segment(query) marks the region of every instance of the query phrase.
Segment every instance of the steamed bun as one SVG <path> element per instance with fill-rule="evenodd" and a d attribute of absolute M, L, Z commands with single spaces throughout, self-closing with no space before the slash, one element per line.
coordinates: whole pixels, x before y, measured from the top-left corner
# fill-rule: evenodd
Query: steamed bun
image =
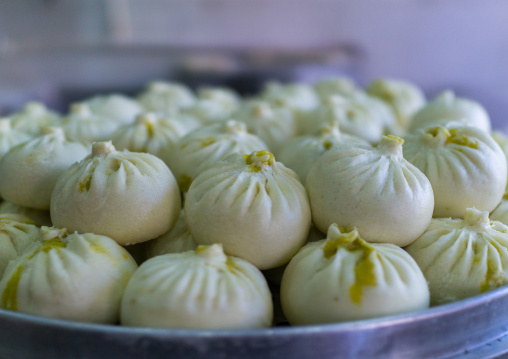
<path fill-rule="evenodd" d="M 413 257 L 422 270 L 429 284 L 432 304 L 441 304 L 462 299 L 486 292 L 508 283 L 508 227 L 500 222 L 490 221 L 488 212 L 470 208 L 465 210 L 464 219 L 441 218 L 433 219 L 429 227 L 422 236 L 405 249 Z"/>
<path fill-rule="evenodd" d="M 270 269 L 286 264 L 304 243 L 308 235 L 311 219 L 310 210 L 306 192 L 294 172 L 275 160 L 273 155 L 267 151 L 255 151 L 248 155 L 233 154 L 224 161 L 218 162 L 208 170 L 199 175 L 192 184 L 187 194 L 184 207 L 188 227 L 195 241 L 199 244 L 223 243 L 225 253 L 247 260 L 260 269 Z"/>
<path fill-rule="evenodd" d="M 357 227 L 361 237 L 370 242 L 391 243 L 400 246 L 408 245 L 422 234 L 430 223 L 434 207 L 434 196 L 431 184 L 425 175 L 402 156 L 402 139 L 392 136 L 384 136 L 380 143 L 375 147 L 354 144 L 340 145 L 328 151 L 317 160 L 307 176 L 306 185 L 311 205 L 313 220 L 318 229 L 325 232 L 331 224 L 336 223 L 340 226 L 349 227 Z"/>
<path fill-rule="evenodd" d="M 225 254 L 219 244 L 209 246 L 199 246 L 197 250 L 163 255 L 155 257 L 143 263 L 129 281 L 122 301 L 121 314 L 121 324 L 129 326 L 186 329 L 232 329 L 265 328 L 271 326 L 273 315 L 271 295 L 267 283 L 260 271 L 246 261 Z"/>
<path fill-rule="evenodd" d="M 345 229 L 333 224 L 328 230 L 327 238 L 307 245 L 301 249 L 291 261 L 283 274 L 281 286 L 281 302 L 283 311 L 291 325 L 305 325 L 357 320 L 422 310 L 429 307 L 429 291 L 425 278 L 415 262 L 403 249 L 391 244 L 368 243 L 361 238 L 356 229 Z"/>
<path fill-rule="evenodd" d="M 69 141 L 61 128 L 47 128 L 46 134 L 12 148 L 0 161 L 0 191 L 5 199 L 18 205 L 41 210 L 49 210 L 52 193 L 58 178 L 69 167 L 74 163 L 84 158 L 89 151 L 82 143 Z"/>
<path fill-rule="evenodd" d="M 120 303 L 124 289 L 130 277 L 138 267 L 128 252 L 108 237 L 88 233 L 82 234 L 75 233 L 69 234 L 66 229 L 42 227 L 40 238 L 23 252 L 23 254 L 10 262 L 0 283 L 1 307 L 9 310 L 51 318 L 94 323 L 114 324 L 119 320 Z"/>
<path fill-rule="evenodd" d="M 157 237 L 171 229 L 178 217 L 181 204 L 180 193 L 172 173 L 162 160 L 150 154 L 125 151 L 118 152 L 110 142 L 98 142 L 93 145 L 92 153 L 84 159 L 68 168 L 59 178 L 51 198 L 51 218 L 55 226 L 83 233 L 93 233 L 105 235 L 124 245 L 146 241 Z"/>

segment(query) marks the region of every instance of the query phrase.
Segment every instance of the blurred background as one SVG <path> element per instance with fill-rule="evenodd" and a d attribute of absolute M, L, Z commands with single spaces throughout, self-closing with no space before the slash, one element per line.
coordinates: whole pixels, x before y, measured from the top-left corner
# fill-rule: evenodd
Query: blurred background
<path fill-rule="evenodd" d="M 327 76 L 344 75 L 363 85 L 378 77 L 402 78 L 417 83 L 430 98 L 443 89 L 451 88 L 459 95 L 477 100 L 486 107 L 492 118 L 494 127 L 508 130 L 508 33 L 508 2 L 501 0 L 406 0 L 346 0 L 255 0 L 65 0 L 0 0 L 0 115 L 18 109 L 28 100 L 42 100 L 55 109 L 65 112 L 68 103 L 96 93 L 119 91 L 131 94 L 138 92 L 147 81 L 158 79 L 183 81 L 195 87 L 201 84 L 216 84 L 232 86 L 245 94 L 254 93 L 266 79 L 310 82 Z"/>

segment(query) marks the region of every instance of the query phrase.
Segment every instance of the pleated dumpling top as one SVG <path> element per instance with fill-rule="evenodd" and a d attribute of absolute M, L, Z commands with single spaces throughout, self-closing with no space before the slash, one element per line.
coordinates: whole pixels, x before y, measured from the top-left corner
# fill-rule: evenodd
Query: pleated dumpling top
<path fill-rule="evenodd" d="M 196 118 L 204 125 L 210 124 L 216 121 L 224 121 L 231 117 L 232 113 L 241 105 L 241 98 L 237 93 L 230 89 L 218 87 L 205 87 L 198 90 L 197 99 L 191 106 L 182 110 L 182 112 Z"/>
<path fill-rule="evenodd" d="M 59 114 L 47 108 L 43 103 L 37 102 L 28 102 L 19 112 L 9 115 L 13 129 L 25 132 L 32 136 L 40 135 L 45 128 L 50 127 L 60 126 L 61 119 Z"/>
<path fill-rule="evenodd" d="M 136 100 L 121 94 L 109 94 L 105 95 L 100 95 L 87 99 L 81 103 L 87 106 L 94 115 L 109 119 L 120 124 L 125 124 L 132 123 L 137 115 L 143 111 L 142 107 Z"/>
<path fill-rule="evenodd" d="M 470 126 L 478 128 L 486 132 L 490 132 L 491 128 L 491 123 L 489 115 L 483 106 L 477 102 L 469 99 L 456 96 L 453 91 L 448 90 L 441 93 L 415 113 L 411 119 L 410 124 L 410 131 L 412 132 L 418 129 L 435 126 L 445 126 L 450 123 L 455 124 L 459 124 L 465 126 Z"/>
<path fill-rule="evenodd" d="M 168 164 L 170 155 L 179 139 L 185 135 L 188 131 L 189 121 L 174 119 L 173 116 L 159 115 L 155 113 L 145 113 L 137 116 L 134 123 L 122 126 L 115 131 L 111 136 L 111 140 L 114 146 L 119 150 L 125 149 L 134 152 L 143 152 L 152 154 L 158 157 Z"/>
<path fill-rule="evenodd" d="M 305 134 L 312 134 L 316 132 L 324 126 L 338 122 L 340 128 L 342 132 L 359 137 L 373 144 L 378 142 L 384 134 L 385 126 L 392 126 L 395 122 L 395 118 L 388 106 L 377 99 L 368 97 L 367 95 L 357 93 L 348 97 L 338 96 L 332 96 L 325 100 L 310 114 L 305 117 L 305 121 L 302 121 L 302 132 Z"/>
<path fill-rule="evenodd" d="M 313 84 L 313 88 L 316 93 L 321 101 L 326 101 L 329 97 L 338 95 L 341 96 L 348 96 L 354 93 L 359 90 L 355 83 L 350 79 L 346 77 L 328 77 L 317 81 Z"/>
<path fill-rule="evenodd" d="M 90 106 L 86 103 L 75 103 L 70 106 L 69 114 L 62 119 L 62 127 L 66 135 L 69 139 L 87 144 L 99 141 L 104 141 L 109 139 L 116 129 L 122 125 L 122 123 L 100 114 L 92 112 Z"/>
<path fill-rule="evenodd" d="M 245 124 L 233 120 L 229 120 L 216 123 L 200 128 L 189 133 L 179 140 L 171 154 L 169 160 L 169 165 L 175 176 L 183 193 L 186 192 L 194 179 L 201 173 L 212 166 L 215 162 L 221 160 L 234 153 L 247 154 L 255 151 L 268 150 L 267 146 L 259 137 L 249 133 L 248 132 Z"/>
<path fill-rule="evenodd" d="M 295 171 L 299 176 L 301 181 L 305 184 L 306 178 L 312 166 L 319 157 L 329 150 L 341 144 L 348 144 L 346 143 L 368 145 L 368 142 L 358 137 L 342 133 L 339 128 L 338 121 L 325 126 L 315 133 L 296 137 L 286 142 L 280 150 L 278 159 L 288 167 Z"/>
<path fill-rule="evenodd" d="M 426 104 L 425 96 L 420 88 L 411 82 L 396 79 L 382 78 L 374 81 L 369 84 L 366 89 L 367 93 L 370 95 L 378 98 L 390 105 L 397 117 L 398 124 L 404 131 L 408 130 L 412 116 Z"/>
<path fill-rule="evenodd" d="M 148 84 L 146 88 L 138 97 L 138 101 L 146 111 L 155 112 L 172 113 L 190 107 L 196 102 L 196 98 L 193 92 L 185 85 L 174 82 L 155 81 Z"/>
<path fill-rule="evenodd" d="M 257 100 L 246 101 L 234 115 L 235 119 L 246 124 L 248 131 L 260 137 L 268 146 L 273 152 L 277 154 L 280 148 L 289 140 L 296 136 L 299 130 L 297 121 L 291 110 L 285 107 L 278 106 L 265 101 Z"/>
<path fill-rule="evenodd" d="M 21 143 L 32 139 L 32 136 L 25 132 L 12 128 L 11 120 L 7 118 L 0 118 L 0 159 L 13 147 Z"/>

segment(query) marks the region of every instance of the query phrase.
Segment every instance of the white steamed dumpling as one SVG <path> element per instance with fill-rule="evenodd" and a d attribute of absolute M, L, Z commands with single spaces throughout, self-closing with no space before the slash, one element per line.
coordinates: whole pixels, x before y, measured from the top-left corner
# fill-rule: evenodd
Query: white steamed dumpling
<path fill-rule="evenodd" d="M 505 155 L 505 156 L 507 160 L 507 168 L 508 166 L 508 138 L 505 133 L 504 133 L 500 131 L 492 131 L 491 134 L 492 137 L 500 147 Z M 508 188 L 508 181 L 507 183 L 507 190 Z"/>
<path fill-rule="evenodd" d="M 110 238 L 90 233 L 80 234 L 76 233 L 70 234 L 65 229 L 42 227 L 40 239 L 25 250 L 23 254 L 10 262 L 0 283 L 1 308 L 23 313 L 58 319 L 95 323 L 114 324 L 118 322 L 122 295 L 129 279 L 138 266 L 127 251 Z"/>
<path fill-rule="evenodd" d="M 43 104 L 39 102 L 28 102 L 22 109 L 22 110 L 9 116 L 13 128 L 17 130 L 25 132 L 32 136 L 40 135 L 45 128 L 50 127 L 60 126 L 60 115 L 50 110 Z"/>
<path fill-rule="evenodd" d="M 94 142 L 108 140 L 115 131 L 122 124 L 102 115 L 92 112 L 88 104 L 84 103 L 76 103 L 71 105 L 69 113 L 62 121 L 62 127 L 66 135 L 69 139 L 87 144 Z"/>
<path fill-rule="evenodd" d="M 12 148 L 17 145 L 24 142 L 28 141 L 34 137 L 25 132 L 12 128 L 11 120 L 7 118 L 0 118 L 0 159 Z"/>
<path fill-rule="evenodd" d="M 121 314 L 121 325 L 164 328 L 189 329 L 241 329 L 270 327 L 272 323 L 273 311 L 271 296 L 267 283 L 260 271 L 245 260 L 225 255 L 220 245 L 215 244 L 211 246 L 199 246 L 197 250 L 163 255 L 155 257 L 143 263 L 129 281 L 122 301 Z"/>
<path fill-rule="evenodd" d="M 306 181 L 306 185 L 311 205 L 313 221 L 320 231 L 325 232 L 331 224 L 336 223 L 340 226 L 349 227 L 357 227 L 360 234 L 366 241 L 390 243 L 401 246 L 407 245 L 420 236 L 430 223 L 434 206 L 434 198 L 431 184 L 421 171 L 403 158 L 402 153 L 403 140 L 393 136 L 385 136 L 376 147 L 361 145 L 340 145 L 322 155 L 311 169 Z"/>
<path fill-rule="evenodd" d="M 502 200 L 492 212 L 489 219 L 501 222 L 506 225 L 508 225 L 508 192 L 503 195 L 503 196 Z"/>
<path fill-rule="evenodd" d="M 116 149 L 121 150 L 125 149 L 134 152 L 141 152 L 153 154 L 161 159 L 167 164 L 169 164 L 169 157 L 179 139 L 187 133 L 186 125 L 177 120 L 173 120 L 168 116 L 160 116 L 155 113 L 145 113 L 138 116 L 133 124 L 124 125 L 117 129 L 111 136 L 111 140 Z"/>
<path fill-rule="evenodd" d="M 91 112 L 94 114 L 121 124 L 125 124 L 132 123 L 137 115 L 143 111 L 142 106 L 135 100 L 124 95 L 118 94 L 110 94 L 106 95 L 95 96 L 86 100 L 81 103 L 87 105 Z"/>
<path fill-rule="evenodd" d="M 306 325 L 358 320 L 423 310 L 429 307 L 429 291 L 425 278 L 415 262 L 404 250 L 392 244 L 380 243 L 368 243 L 361 238 L 356 229 L 345 229 L 333 224 L 328 230 L 327 238 L 307 245 L 301 249 L 291 261 L 283 274 L 281 286 L 281 302 L 283 311 L 291 325 Z"/>
<path fill-rule="evenodd" d="M 418 129 L 434 126 L 445 126 L 451 123 L 456 124 L 460 124 L 464 126 L 470 126 L 478 128 L 486 132 L 490 132 L 491 128 L 490 118 L 484 107 L 479 103 L 467 98 L 457 97 L 453 91 L 448 90 L 441 93 L 415 113 L 410 122 L 410 131 L 412 132 Z"/>
<path fill-rule="evenodd" d="M 404 157 L 424 173 L 432 185 L 435 200 L 434 217 L 450 217 L 459 218 L 463 217 L 466 208 L 474 207 L 483 211 L 492 211 L 500 201 L 504 193 L 507 181 L 507 163 L 505 155 L 499 146 L 489 134 L 477 128 L 464 126 L 448 127 L 437 126 L 419 130 L 405 137 Z"/>
<path fill-rule="evenodd" d="M 298 125 L 292 111 L 287 108 L 273 105 L 268 102 L 259 100 L 246 101 L 234 115 L 234 118 L 238 121 L 246 124 L 248 131 L 256 135 L 263 140 L 272 151 L 277 154 L 280 148 L 289 140 L 297 135 L 299 130 Z"/>
<path fill-rule="evenodd" d="M 46 134 L 23 143 L 11 149 L 0 161 L 0 192 L 5 199 L 18 205 L 35 209 L 46 210 L 50 209 L 50 199 L 57 180 L 64 171 L 74 163 L 84 158 L 89 151 L 82 143 L 69 141 L 61 128 L 47 128 Z"/>
<path fill-rule="evenodd" d="M 37 225 L 52 226 L 49 210 L 40 210 L 17 205 L 11 202 L 5 200 L 0 203 L 0 214 L 10 214 L 21 215 L 29 218 L 34 221 Z"/>
<path fill-rule="evenodd" d="M 331 96 L 312 112 L 306 116 L 302 122 L 302 130 L 304 134 L 311 134 L 316 132 L 325 125 L 329 125 L 337 122 L 342 132 L 359 137 L 371 143 L 377 143 L 383 135 L 384 131 L 384 125 L 382 117 L 389 121 L 389 112 L 383 111 L 380 113 L 366 101 L 362 101 L 362 96 L 350 97 Z"/>
<path fill-rule="evenodd" d="M 0 214 L 0 278 L 1 278 L 9 262 L 22 254 L 22 252 L 32 244 L 39 240 L 40 236 L 40 228 L 29 218 L 22 215 L 10 213 L 11 214 Z"/>
<path fill-rule="evenodd" d="M 215 121 L 220 121 L 227 120 L 240 105 L 242 99 L 233 91 L 225 88 L 213 87 L 206 87 L 198 90 L 198 98 L 191 106 L 182 110 L 186 114 L 190 115 L 200 120 L 202 124 L 209 124 Z"/>
<path fill-rule="evenodd" d="M 146 111 L 155 112 L 173 113 L 181 109 L 187 108 L 193 105 L 197 101 L 193 92 L 186 86 L 175 82 L 155 81 L 148 84 L 147 88 L 138 97 L 138 101 Z"/>
<path fill-rule="evenodd" d="M 285 107 L 297 112 L 302 111 L 310 111 L 317 107 L 319 103 L 319 99 L 312 87 L 304 84 L 294 83 L 284 84 L 273 81 L 265 84 L 265 85 L 259 96 L 263 100 L 267 101 L 276 105 Z"/>
<path fill-rule="evenodd" d="M 396 115 L 400 128 L 404 131 L 408 131 L 410 121 L 413 115 L 426 104 L 426 100 L 422 90 L 412 83 L 403 80 L 384 78 L 383 78 L 372 81 L 366 88 L 366 92 L 370 95 L 378 98 L 390 105 Z"/>
<path fill-rule="evenodd" d="M 263 273 L 268 282 L 276 285 L 280 287 L 282 276 L 287 265 L 286 263 L 285 265 L 270 269 L 266 270 L 263 270 Z M 305 245 L 309 243 L 321 240 L 327 236 L 320 231 L 311 223 L 309 233 L 305 242 Z"/>
<path fill-rule="evenodd" d="M 314 90 L 317 94 L 321 101 L 326 101 L 329 97 L 338 95 L 341 96 L 348 96 L 353 94 L 359 90 L 355 83 L 347 77 L 328 77 L 315 82 L 313 85 Z"/>
<path fill-rule="evenodd" d="M 489 213 L 485 211 L 480 211 L 473 208 L 465 209 L 464 219 L 441 218 L 433 219 L 429 227 L 422 236 L 405 249 L 415 260 L 422 270 L 429 284 L 431 296 L 431 303 L 435 305 L 459 300 L 483 293 L 508 283 L 508 227 L 500 222 L 489 220 Z"/>
<path fill-rule="evenodd" d="M 384 134 L 400 136 L 405 133 L 404 129 L 399 124 L 395 113 L 391 106 L 380 99 L 370 95 L 363 91 L 358 91 L 348 97 L 349 101 L 355 103 L 358 108 L 362 108 L 369 113 L 374 118 L 382 124 L 383 132 Z"/>
<path fill-rule="evenodd" d="M 198 99 L 203 100 L 207 100 L 219 103 L 226 109 L 232 112 L 237 109 L 241 102 L 241 97 L 233 90 L 228 88 L 222 87 L 203 87 L 198 90 Z"/>
<path fill-rule="evenodd" d="M 295 137 L 285 143 L 279 153 L 278 160 L 288 167 L 295 171 L 298 175 L 303 184 L 305 184 L 306 178 L 311 168 L 317 159 L 326 152 L 338 145 L 347 143 L 368 145 L 368 142 L 358 137 L 342 133 L 339 129 L 338 123 L 336 122 L 325 126 L 317 132 L 313 134 Z"/>
<path fill-rule="evenodd" d="M 224 161 L 219 162 L 196 178 L 188 191 L 184 206 L 187 223 L 194 240 L 199 244 L 223 243 L 225 253 L 245 259 L 261 269 L 270 269 L 286 264 L 304 243 L 308 235 L 311 219 L 309 204 L 305 190 L 294 172 L 275 160 L 273 155 L 267 151 L 255 151 L 248 155 L 233 154 Z"/>
<path fill-rule="evenodd" d="M 181 205 L 180 193 L 174 177 L 162 160 L 150 154 L 116 150 L 110 142 L 98 142 L 93 145 L 92 153 L 78 163 L 74 164 L 61 175 L 55 187 L 51 200 L 51 218 L 55 226 L 83 233 L 95 233 L 104 235 L 112 238 L 122 245 L 132 244 L 149 240 L 157 237 L 171 229 L 178 217 Z"/>
<path fill-rule="evenodd" d="M 171 230 L 157 238 L 146 243 L 145 253 L 147 258 L 151 258 L 160 255 L 172 253 L 178 253 L 196 249 L 198 245 L 194 240 L 188 228 L 185 218 L 184 210 L 182 209 L 179 217 L 175 225 Z"/>

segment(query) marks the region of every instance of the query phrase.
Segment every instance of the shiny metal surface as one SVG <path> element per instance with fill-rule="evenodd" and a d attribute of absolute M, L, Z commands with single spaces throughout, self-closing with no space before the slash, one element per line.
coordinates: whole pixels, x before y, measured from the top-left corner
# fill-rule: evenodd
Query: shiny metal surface
<path fill-rule="evenodd" d="M 481 346 L 504 336 L 508 331 L 508 286 L 483 295 L 416 313 L 363 321 L 327 325 L 296 327 L 279 327 L 263 330 L 209 331 L 169 330 L 85 324 L 47 319 L 0 310 L 0 358 L 18 359 L 41 358 L 117 358 L 134 359 L 155 357 L 224 359 L 229 358 L 323 358 L 457 358 Z M 504 353 L 506 348 L 500 344 L 499 354 Z M 496 353 L 491 351 L 489 357 L 495 357 Z"/>
<path fill-rule="evenodd" d="M 479 347 L 472 349 L 467 349 L 455 355 L 445 358 L 448 359 L 476 359 L 480 358 L 485 359 L 497 359 L 506 358 L 508 355 L 508 334 L 501 337 L 495 339 Z"/>

